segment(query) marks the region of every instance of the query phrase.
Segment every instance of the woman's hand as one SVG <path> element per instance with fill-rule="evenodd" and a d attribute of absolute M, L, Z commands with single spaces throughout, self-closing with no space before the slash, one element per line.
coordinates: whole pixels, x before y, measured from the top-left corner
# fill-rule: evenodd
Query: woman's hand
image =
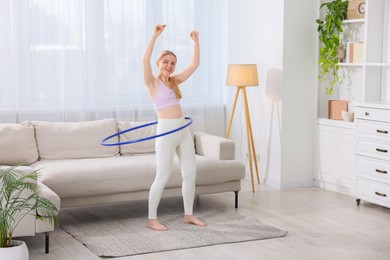
<path fill-rule="evenodd" d="M 154 34 L 157 36 L 159 36 L 164 30 L 166 26 L 165 24 L 159 24 L 155 26 L 154 30 Z"/>
<path fill-rule="evenodd" d="M 194 42 L 198 42 L 199 40 L 199 32 L 197 31 L 193 31 L 190 33 L 190 37 Z"/>

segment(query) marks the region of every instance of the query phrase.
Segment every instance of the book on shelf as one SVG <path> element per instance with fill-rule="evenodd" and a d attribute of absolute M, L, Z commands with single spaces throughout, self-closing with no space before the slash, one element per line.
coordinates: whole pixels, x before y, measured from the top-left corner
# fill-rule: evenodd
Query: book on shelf
<path fill-rule="evenodd" d="M 362 63 L 363 61 L 363 55 L 364 43 L 360 42 L 349 42 L 347 43 L 346 56 L 346 61 L 349 63 Z"/>

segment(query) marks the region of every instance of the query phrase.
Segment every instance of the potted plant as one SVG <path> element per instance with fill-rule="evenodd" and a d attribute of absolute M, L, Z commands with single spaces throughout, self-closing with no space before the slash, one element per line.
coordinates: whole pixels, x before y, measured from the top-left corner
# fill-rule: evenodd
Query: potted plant
<path fill-rule="evenodd" d="M 0 167 L 0 239 L 0 259 L 28 259 L 28 253 L 27 248 L 23 241 L 16 242 L 13 238 L 13 232 L 22 219 L 27 215 L 34 215 L 38 220 L 47 221 L 54 226 L 58 226 L 59 222 L 58 217 L 58 210 L 52 202 L 47 199 L 40 196 L 40 191 L 37 183 L 38 171 L 32 171 L 27 173 L 18 169 L 18 166 L 12 166 L 10 167 Z M 23 258 L 26 254 L 27 254 L 27 258 Z M 23 257 L 21 258 L 15 258 L 18 256 Z"/>
<path fill-rule="evenodd" d="M 326 95 L 332 95 L 334 84 L 339 81 L 338 70 L 340 39 L 340 34 L 343 32 L 342 23 L 347 17 L 348 5 L 348 0 L 334 0 L 332 1 L 321 4 L 320 9 L 325 7 L 325 15 L 323 19 L 317 19 L 316 22 L 318 25 L 317 30 L 319 34 L 319 39 L 321 43 L 318 64 L 320 66 L 318 78 L 321 82 L 328 78 L 330 86 L 326 88 Z"/>

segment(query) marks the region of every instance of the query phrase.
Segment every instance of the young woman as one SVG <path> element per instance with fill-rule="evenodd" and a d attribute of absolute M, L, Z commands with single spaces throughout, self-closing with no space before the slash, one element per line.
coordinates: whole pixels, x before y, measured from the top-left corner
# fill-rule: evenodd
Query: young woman
<path fill-rule="evenodd" d="M 192 75 L 199 65 L 200 56 L 198 32 L 194 31 L 189 33 L 194 45 L 192 61 L 188 67 L 178 74 L 172 75 L 175 70 L 177 59 L 175 54 L 169 51 L 163 51 L 157 60 L 158 73 L 154 77 L 150 61 L 156 39 L 164 30 L 166 25 L 156 25 L 144 52 L 143 58 L 144 80 L 149 95 L 151 99 L 158 118 L 157 130 L 157 134 L 172 130 L 184 125 L 186 123 L 180 103 L 180 100 L 182 95 L 178 86 Z M 157 170 L 155 179 L 150 189 L 149 198 L 149 202 L 148 227 L 157 231 L 164 231 L 168 228 L 157 221 L 157 209 L 164 189 L 170 177 L 172 169 L 172 165 L 175 153 L 177 154 L 180 161 L 183 179 L 182 188 L 182 192 L 184 204 L 184 223 L 205 226 L 206 224 L 193 216 L 193 206 L 195 190 L 196 169 L 194 145 L 188 128 L 160 137 L 156 139 L 156 162 Z"/>

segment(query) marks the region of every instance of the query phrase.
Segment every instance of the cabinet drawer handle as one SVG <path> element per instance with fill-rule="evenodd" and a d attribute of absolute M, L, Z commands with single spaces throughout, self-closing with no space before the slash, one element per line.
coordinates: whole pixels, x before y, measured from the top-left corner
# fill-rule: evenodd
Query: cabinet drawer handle
<path fill-rule="evenodd" d="M 387 171 L 376 169 L 375 171 L 382 174 L 387 174 Z"/>
<path fill-rule="evenodd" d="M 371 114 L 369 112 L 365 112 L 365 116 L 369 116 Z"/>
<path fill-rule="evenodd" d="M 387 197 L 387 194 L 382 193 L 378 192 L 375 192 L 376 195 L 383 197 Z"/>
<path fill-rule="evenodd" d="M 384 130 L 376 130 L 377 133 L 384 134 L 388 134 L 388 131 Z"/>
<path fill-rule="evenodd" d="M 376 151 L 386 153 L 388 152 L 388 150 L 376 148 Z"/>

